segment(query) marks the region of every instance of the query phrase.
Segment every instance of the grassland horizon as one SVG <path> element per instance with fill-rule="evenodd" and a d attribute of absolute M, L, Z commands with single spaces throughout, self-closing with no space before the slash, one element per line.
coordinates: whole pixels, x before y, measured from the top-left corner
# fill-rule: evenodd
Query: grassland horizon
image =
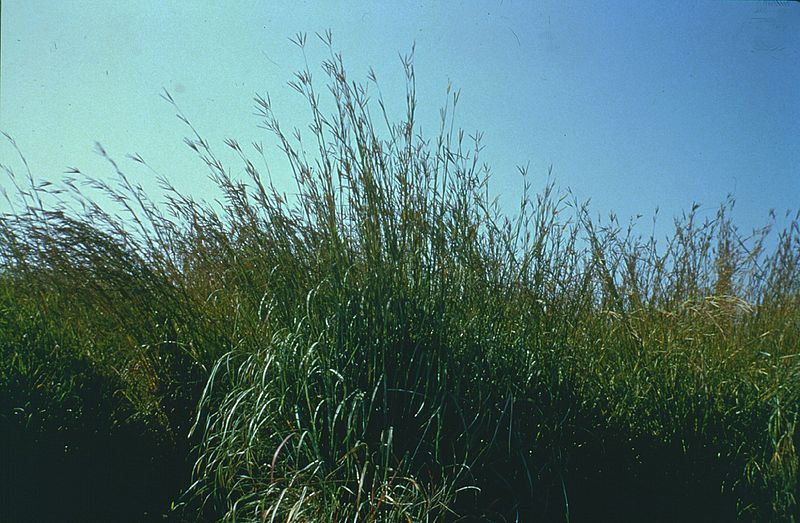
<path fill-rule="evenodd" d="M 122 162 L 97 145 L 112 175 L 98 178 L 72 168 L 60 184 L 39 183 L 19 150 L 19 169 L 3 165 L 13 188 L 6 196 L 12 211 L 0 215 L 0 436 L 3 448 L 1 520 L 192 521 L 799 521 L 798 444 L 800 440 L 800 215 L 783 227 L 741 234 L 732 217 L 733 200 L 723 203 L 715 216 L 701 220 L 693 209 L 675 221 L 674 235 L 666 242 L 641 237 L 633 226 L 598 218 L 548 178 L 537 191 L 528 171 L 521 169 L 520 209 L 509 216 L 489 194 L 490 170 L 480 162 L 481 137 L 461 132 L 454 117 L 459 92 L 449 92 L 437 136 L 419 135 L 413 56 L 403 57 L 407 90 L 405 114 L 395 122 L 388 113 L 372 73 L 363 84 L 350 79 L 327 34 L 320 37 L 332 52 L 322 67 L 328 84 L 316 85 L 307 64 L 290 86 L 308 101 L 310 131 L 285 131 L 266 96 L 255 99 L 258 116 L 280 145 L 297 186 L 290 198 L 274 189 L 262 145 L 224 141 L 239 163 L 228 168 L 167 91 L 163 95 L 187 127 L 186 141 L 225 197 L 216 202 L 199 201 L 182 193 L 137 154 Z M 128 165 L 159 178 L 163 191 L 156 200 L 127 173 Z"/>

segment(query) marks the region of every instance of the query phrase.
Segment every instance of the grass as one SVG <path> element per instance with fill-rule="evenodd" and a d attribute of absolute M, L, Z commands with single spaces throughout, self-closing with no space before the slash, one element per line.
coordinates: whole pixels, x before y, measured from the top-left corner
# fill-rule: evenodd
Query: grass
<path fill-rule="evenodd" d="M 369 100 L 378 79 L 361 84 L 349 80 L 339 54 L 322 64 L 330 96 L 320 96 L 307 65 L 290 85 L 308 101 L 311 135 L 283 131 L 267 97 L 255 100 L 264 126 L 276 136 L 297 184 L 296 196 L 282 196 L 256 164 L 269 165 L 261 146 L 225 141 L 240 162 L 229 169 L 170 97 L 189 133 L 186 144 L 199 156 L 225 197 L 217 206 L 182 195 L 161 175 L 163 202 L 155 203 L 101 147 L 114 176 L 108 181 L 73 170 L 60 186 L 37 183 L 31 173 L 5 168 L 15 185 L 14 210 L 0 217 L 0 366 L 0 432 L 12 467 L 3 467 L 2 489 L 15 488 L 1 519 L 144 519 L 262 521 L 797 521 L 800 370 L 800 225 L 796 216 L 784 230 L 742 235 L 731 220 L 732 200 L 714 218 L 700 222 L 694 209 L 676 221 L 674 235 L 665 243 L 635 235 L 635 228 L 592 218 L 588 208 L 548 183 L 536 194 L 524 169 L 519 211 L 508 217 L 488 195 L 489 170 L 479 161 L 480 139 L 458 131 L 453 118 L 459 94 L 449 92 L 437 137 L 418 136 L 413 59 L 403 59 L 407 83 L 406 113 L 393 122 L 381 98 Z M 137 154 L 131 162 L 150 169 Z"/>

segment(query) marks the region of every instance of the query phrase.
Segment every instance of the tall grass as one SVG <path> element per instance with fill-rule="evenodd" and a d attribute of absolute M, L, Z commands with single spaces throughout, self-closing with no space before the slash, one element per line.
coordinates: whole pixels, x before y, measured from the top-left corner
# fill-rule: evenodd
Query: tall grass
<path fill-rule="evenodd" d="M 307 65 L 290 85 L 309 102 L 310 133 L 284 131 L 265 96 L 255 100 L 264 127 L 275 136 L 296 181 L 296 193 L 287 199 L 256 166 L 270 163 L 261 144 L 245 147 L 230 139 L 225 146 L 240 159 L 235 176 L 167 93 L 163 95 L 188 126 L 187 144 L 206 166 L 225 198 L 216 206 L 184 196 L 162 176 L 164 203 L 154 203 L 101 147 L 115 176 L 109 182 L 74 171 L 58 190 L 7 170 L 17 182 L 17 208 L 0 219 L 3 307 L 3 359 L 4 427 L 18 427 L 17 413 L 35 408 L 38 376 L 54 375 L 51 386 L 65 390 L 37 411 L 43 419 L 56 419 L 83 387 L 64 378 L 90 373 L 107 386 L 83 395 L 125 400 L 104 408 L 110 439 L 122 427 L 135 427 L 194 463 L 172 516 L 236 521 L 687 520 L 798 521 L 798 395 L 800 391 L 800 231 L 797 217 L 775 237 L 769 228 L 745 238 L 731 221 L 732 200 L 712 219 L 699 222 L 695 209 L 676 221 L 674 236 L 665 244 L 637 236 L 634 228 L 592 218 L 588 209 L 547 182 L 537 195 L 524 169 L 519 211 L 508 217 L 490 196 L 488 168 L 479 161 L 480 138 L 458 131 L 453 118 L 459 94 L 450 92 L 437 137 L 420 137 L 416 123 L 415 75 L 411 56 L 403 60 L 407 89 L 405 116 L 393 121 L 371 73 L 366 84 L 350 81 L 328 35 L 322 36 L 332 53 L 323 66 L 329 94 L 322 97 Z"/>

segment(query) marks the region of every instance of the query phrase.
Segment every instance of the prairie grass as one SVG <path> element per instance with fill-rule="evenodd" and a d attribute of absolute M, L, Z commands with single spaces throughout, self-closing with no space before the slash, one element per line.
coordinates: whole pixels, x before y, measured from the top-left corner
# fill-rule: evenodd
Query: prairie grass
<path fill-rule="evenodd" d="M 14 210 L 0 217 L 0 335 L 3 439 L 21 464 L 38 452 L 31 435 L 53 443 L 72 433 L 82 459 L 91 460 L 96 446 L 85 435 L 121 446 L 108 460 L 145 452 L 170 454 L 169 477 L 147 511 L 168 509 L 175 520 L 274 521 L 798 521 L 798 405 L 800 389 L 800 221 L 795 216 L 783 230 L 742 235 L 731 220 L 732 199 L 712 218 L 700 222 L 695 209 L 675 221 L 674 235 L 664 243 L 638 236 L 635 227 L 592 218 L 589 209 L 548 181 L 537 193 L 523 168 L 519 211 L 509 217 L 489 195 L 490 171 L 479 161 L 480 136 L 468 136 L 454 124 L 459 93 L 450 92 L 436 137 L 418 135 L 413 58 L 403 58 L 407 89 L 405 116 L 394 122 L 381 98 L 369 98 L 379 83 L 372 73 L 364 85 L 348 79 L 341 57 L 333 52 L 323 66 L 329 92 L 320 94 L 307 65 L 290 85 L 309 102 L 310 133 L 284 131 L 268 97 L 255 99 L 263 127 L 276 137 L 297 185 L 294 196 L 279 194 L 258 164 L 270 165 L 260 144 L 246 147 L 231 139 L 224 144 L 240 161 L 229 169 L 165 91 L 189 131 L 188 143 L 225 196 L 217 205 L 184 196 L 162 175 L 163 201 L 155 203 L 100 146 L 113 174 L 109 181 L 74 170 L 57 188 L 5 169 L 15 184 Z M 21 493 L 6 511 L 29 516 L 60 493 L 58 485 Z M 144 520 L 143 505 L 117 499 L 115 520 Z M 150 461 L 132 481 L 145 481 L 164 470 Z M 41 476 L 52 475 L 55 463 L 39 463 Z M 129 159 L 149 170 L 142 156 Z"/>

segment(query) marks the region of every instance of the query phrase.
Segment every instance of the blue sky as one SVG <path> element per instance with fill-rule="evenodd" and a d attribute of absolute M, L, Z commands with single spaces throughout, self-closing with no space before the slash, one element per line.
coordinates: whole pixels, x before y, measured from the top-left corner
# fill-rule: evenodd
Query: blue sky
<path fill-rule="evenodd" d="M 399 57 L 415 43 L 420 122 L 429 136 L 435 131 L 448 82 L 462 91 L 456 121 L 467 131 L 483 130 L 484 158 L 494 173 L 491 188 L 512 211 L 521 187 L 516 165 L 529 165 L 534 187 L 542 187 L 552 164 L 554 181 L 583 200 L 591 198 L 595 213 L 615 211 L 623 220 L 642 213 L 645 226 L 657 205 L 661 208 L 658 235 L 669 232 L 672 217 L 700 202 L 702 215 L 711 217 L 730 192 L 737 198 L 735 220 L 745 230 L 767 223 L 769 209 L 781 213 L 800 204 L 800 2 L 528 2 L 505 0 L 462 2 L 176 2 L 143 0 L 108 2 L 2 1 L 0 128 L 14 136 L 38 178 L 57 181 L 69 165 L 96 176 L 113 176 L 109 168 L 93 151 L 98 140 L 133 178 L 154 189 L 153 177 L 125 158 L 126 153 L 138 153 L 182 190 L 212 199 L 217 196 L 203 166 L 181 142 L 187 132 L 158 93 L 167 88 L 203 135 L 222 153 L 224 138 L 264 142 L 277 167 L 271 170 L 278 187 L 291 188 L 275 145 L 254 116 L 253 94 L 269 94 L 285 127 L 307 125 L 308 112 L 300 97 L 285 84 L 303 64 L 303 56 L 289 40 L 295 33 L 331 30 L 353 78 L 365 78 L 370 65 L 376 70 L 385 99 L 399 111 L 404 101 L 403 72 Z M 319 79 L 326 50 L 315 38 L 309 38 L 308 60 Z M 0 163 L 19 166 L 9 144 L 0 142 Z"/>

